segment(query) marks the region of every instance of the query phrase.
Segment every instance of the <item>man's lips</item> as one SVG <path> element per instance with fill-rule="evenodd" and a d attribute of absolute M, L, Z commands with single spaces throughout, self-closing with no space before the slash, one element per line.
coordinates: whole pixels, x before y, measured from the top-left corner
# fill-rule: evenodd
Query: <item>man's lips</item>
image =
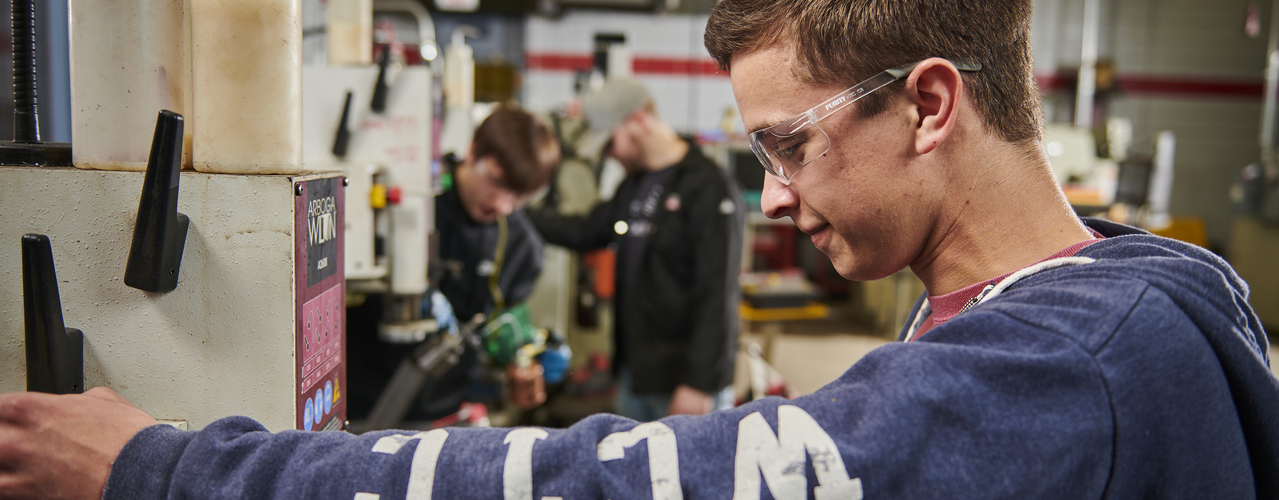
<path fill-rule="evenodd" d="M 810 235 L 814 235 L 829 227 L 828 224 L 823 224 L 807 226 L 801 226 L 797 224 L 797 226 L 800 230 L 806 234 Z"/>
<path fill-rule="evenodd" d="M 827 230 L 830 226 L 827 224 L 822 224 L 820 225 L 800 228 L 801 231 L 811 236 L 810 239 L 816 248 L 821 249 L 826 239 L 827 234 Z"/>

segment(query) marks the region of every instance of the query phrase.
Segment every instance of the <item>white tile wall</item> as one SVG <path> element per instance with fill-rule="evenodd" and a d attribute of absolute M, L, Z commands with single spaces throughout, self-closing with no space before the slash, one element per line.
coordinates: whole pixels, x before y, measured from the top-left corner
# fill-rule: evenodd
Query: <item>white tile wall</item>
<path fill-rule="evenodd" d="M 528 25 L 526 50 L 537 51 L 589 53 L 593 48 L 593 36 L 597 33 L 622 33 L 626 35 L 628 44 L 638 53 L 653 55 L 680 56 L 688 57 L 694 49 L 701 49 L 701 36 L 707 19 L 706 15 L 658 15 L 643 13 L 574 10 L 557 19 L 531 17 Z M 694 38 L 697 43 L 695 48 L 690 43 Z"/>
<path fill-rule="evenodd" d="M 592 53 L 595 33 L 623 33 L 635 59 L 658 58 L 710 62 L 701 42 L 707 16 L 682 14 L 659 15 L 619 12 L 572 11 L 559 19 L 530 18 L 526 33 L 526 54 L 560 54 L 586 57 Z M 659 111 L 677 130 L 687 133 L 695 133 L 717 128 L 721 118 L 727 109 L 736 109 L 729 82 L 725 75 L 670 75 L 639 72 L 634 77 L 647 85 Z M 560 70 L 542 70 L 534 68 L 526 71 L 523 101 L 526 105 L 541 109 L 555 109 L 563 106 L 573 93 L 573 73 Z"/>
<path fill-rule="evenodd" d="M 1224 76 L 1258 77 L 1264 64 L 1265 34 L 1254 40 L 1243 35 L 1244 9 L 1253 0 L 1224 0 L 1209 2 L 1198 0 L 1101 0 L 1100 57 L 1115 61 L 1121 72 Z M 1032 41 L 1039 73 L 1051 73 L 1060 68 L 1077 67 L 1079 63 L 1084 0 L 1036 0 L 1032 29 Z"/>
<path fill-rule="evenodd" d="M 1100 59 L 1113 61 L 1119 78 L 1138 76 L 1172 82 L 1196 81 L 1261 84 L 1264 69 L 1269 9 L 1262 9 L 1263 32 L 1259 38 L 1248 38 L 1243 32 L 1245 8 L 1251 0 L 1102 0 Z M 1231 208 L 1227 193 L 1240 168 L 1259 159 L 1258 137 L 1261 107 L 1261 96 L 1123 94 L 1111 97 L 1107 117 L 1128 117 L 1134 124 L 1134 152 L 1150 152 L 1149 142 L 1159 130 L 1171 130 L 1178 136 L 1171 210 L 1173 214 L 1205 217 L 1210 243 L 1223 250 L 1229 239 Z M 1036 0 L 1032 32 L 1038 74 L 1047 75 L 1079 67 L 1083 0 Z M 1068 122 L 1072 119 L 1070 94 L 1051 96 L 1050 121 Z"/>
<path fill-rule="evenodd" d="M 302 46 L 302 60 L 304 65 L 323 65 L 327 63 L 327 33 L 319 32 L 319 28 L 325 28 L 327 23 L 327 0 L 303 0 L 301 4 L 302 26 L 304 36 Z"/>
<path fill-rule="evenodd" d="M 1144 0 L 1128 1 L 1102 0 L 1112 4 L 1114 42 L 1110 51 L 1123 72 L 1260 78 L 1264 65 L 1266 41 L 1265 36 L 1254 39 L 1246 37 L 1243 32 L 1245 8 L 1252 0 L 1221 0 L 1210 2 L 1199 0 Z"/>

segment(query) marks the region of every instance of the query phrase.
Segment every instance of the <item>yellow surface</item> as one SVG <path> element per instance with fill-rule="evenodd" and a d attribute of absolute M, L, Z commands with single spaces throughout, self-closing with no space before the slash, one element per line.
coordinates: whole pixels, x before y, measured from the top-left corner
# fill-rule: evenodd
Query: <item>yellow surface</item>
<path fill-rule="evenodd" d="M 741 318 L 750 321 L 773 321 L 819 319 L 827 317 L 829 313 L 829 307 L 819 303 L 810 303 L 804 307 L 784 308 L 767 308 L 761 309 L 752 307 L 744 302 L 739 305 L 739 314 Z"/>
<path fill-rule="evenodd" d="M 370 206 L 375 209 L 381 209 L 386 207 L 388 201 L 387 196 L 388 191 L 386 186 L 381 184 L 374 184 L 370 191 Z"/>
<path fill-rule="evenodd" d="M 1206 232 L 1205 225 L 1203 219 L 1198 217 L 1172 217 L 1169 226 L 1162 228 L 1154 228 L 1150 229 L 1150 233 L 1160 236 L 1171 238 L 1203 247 L 1207 247 Z"/>
<path fill-rule="evenodd" d="M 1230 245 L 1229 261 L 1240 277 L 1248 283 L 1250 289 L 1249 302 L 1264 325 L 1279 325 L 1279 266 L 1275 266 L 1275 258 L 1279 244 L 1279 227 L 1265 222 L 1255 217 L 1241 216 L 1235 218 Z"/>
<path fill-rule="evenodd" d="M 1076 206 L 1103 206 L 1100 194 L 1098 190 L 1094 188 L 1085 188 L 1077 186 L 1067 185 L 1062 187 L 1062 190 L 1070 204 Z"/>

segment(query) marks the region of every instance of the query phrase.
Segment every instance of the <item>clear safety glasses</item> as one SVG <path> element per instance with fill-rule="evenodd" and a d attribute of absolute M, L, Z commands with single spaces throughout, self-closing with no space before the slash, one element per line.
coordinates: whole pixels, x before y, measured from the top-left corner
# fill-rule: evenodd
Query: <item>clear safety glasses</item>
<path fill-rule="evenodd" d="M 823 129 L 815 124 L 819 121 L 846 107 L 861 98 L 909 74 L 922 60 L 913 63 L 886 70 L 855 85 L 792 119 L 749 134 L 751 148 L 767 172 L 788 186 L 792 177 L 803 167 L 826 153 L 830 146 L 830 139 Z M 979 61 L 962 59 L 951 61 L 959 71 L 979 71 L 982 67 Z"/>

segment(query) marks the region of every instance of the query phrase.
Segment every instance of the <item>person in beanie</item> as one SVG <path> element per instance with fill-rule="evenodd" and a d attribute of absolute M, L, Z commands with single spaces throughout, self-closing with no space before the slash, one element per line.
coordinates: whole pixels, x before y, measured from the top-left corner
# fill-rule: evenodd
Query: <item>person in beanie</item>
<path fill-rule="evenodd" d="M 695 145 L 680 136 L 660 117 L 645 86 L 631 79 L 615 77 L 585 97 L 583 107 L 588 129 L 580 143 L 579 154 L 590 159 L 602 155 L 618 160 L 628 175 L 611 199 L 596 206 L 585 216 L 560 216 L 549 210 L 529 211 L 530 218 L 547 242 L 582 252 L 612 246 L 617 250 L 614 337 L 614 369 L 620 373 L 618 413 L 645 422 L 673 414 L 701 414 L 733 405 L 732 381 L 737 334 L 738 280 L 744 214 L 741 194 L 732 180 Z"/>

